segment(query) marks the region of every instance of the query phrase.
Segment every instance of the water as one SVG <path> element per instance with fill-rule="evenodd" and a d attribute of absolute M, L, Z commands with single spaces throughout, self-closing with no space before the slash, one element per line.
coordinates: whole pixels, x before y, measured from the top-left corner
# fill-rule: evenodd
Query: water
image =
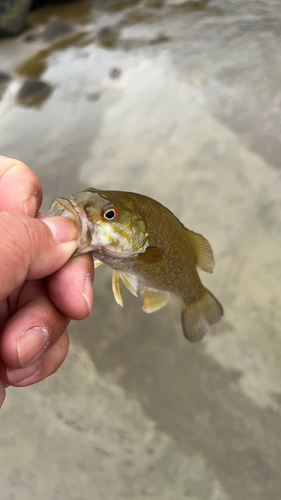
<path fill-rule="evenodd" d="M 124 293 L 124 310 L 115 304 L 110 287 L 110 272 L 98 268 L 94 285 L 95 303 L 91 319 L 71 325 L 72 347 L 68 361 L 56 376 L 23 392 L 10 389 L 3 413 L 4 436 L 0 437 L 3 453 L 0 459 L 8 498 L 18 493 L 19 477 L 30 477 L 24 490 L 27 498 L 163 499 L 278 500 L 281 485 L 279 469 L 281 455 L 280 430 L 280 249 L 280 26 L 281 7 L 279 1 L 239 2 L 151 2 L 147 0 L 124 9 L 120 3 L 76 4 L 62 7 L 52 6 L 34 12 L 29 20 L 34 28 L 55 13 L 76 24 L 81 37 L 46 46 L 39 38 L 27 44 L 23 37 L 0 41 L 0 69 L 11 71 L 14 79 L 0 100 L 0 153 L 22 159 L 37 173 L 44 187 L 44 210 L 55 196 L 66 196 L 90 185 L 98 188 L 134 190 L 151 196 L 168 206 L 189 227 L 210 239 L 217 263 L 212 277 L 202 273 L 202 280 L 224 304 L 225 316 L 198 345 L 189 345 L 181 334 L 180 305 L 174 300 L 153 316 L 141 312 L 141 300 Z M 23 78 L 34 67 L 36 74 L 54 88 L 50 96 L 38 106 L 22 107 L 14 102 Z M 99 35 L 100 29 L 109 25 L 116 35 L 112 47 L 104 47 Z M 15 466 L 15 457 L 25 457 L 28 448 L 28 458 Z M 46 432 L 51 440 L 41 439 Z"/>

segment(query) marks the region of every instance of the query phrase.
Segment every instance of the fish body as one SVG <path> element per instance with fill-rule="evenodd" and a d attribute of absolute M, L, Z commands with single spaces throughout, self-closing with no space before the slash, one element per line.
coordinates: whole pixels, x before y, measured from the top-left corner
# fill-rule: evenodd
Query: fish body
<path fill-rule="evenodd" d="M 203 286 L 197 272 L 197 266 L 208 272 L 212 272 L 214 263 L 212 250 L 207 240 L 202 236 L 187 229 L 171 211 L 158 202 L 146 196 L 135 193 L 116 191 L 106 191 L 90 188 L 66 199 L 58 198 L 51 204 L 48 216 L 61 215 L 71 218 L 78 223 L 80 230 L 78 245 L 75 255 L 91 252 L 98 263 L 105 263 L 113 269 L 112 287 L 117 303 L 123 305 L 119 279 L 123 281 L 127 288 L 136 296 L 139 283 L 144 294 L 143 309 L 147 312 L 152 312 L 164 306 L 170 292 L 181 298 L 183 302 L 182 325 L 185 336 L 192 342 L 200 340 L 211 325 L 219 320 L 223 313 L 222 307 L 215 297 Z"/>

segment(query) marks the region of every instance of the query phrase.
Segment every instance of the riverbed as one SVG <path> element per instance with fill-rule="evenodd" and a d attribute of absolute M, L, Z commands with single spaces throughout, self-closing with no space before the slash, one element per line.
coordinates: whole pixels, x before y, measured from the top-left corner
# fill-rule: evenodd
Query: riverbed
<path fill-rule="evenodd" d="M 56 196 L 67 196 L 89 187 L 134 191 L 151 196 L 170 208 L 188 228 L 204 235 L 212 245 L 216 263 L 213 275 L 200 273 L 203 282 L 224 305 L 224 318 L 211 328 L 201 343 L 190 345 L 182 335 L 180 321 L 181 304 L 173 297 L 163 310 L 147 316 L 141 309 L 141 300 L 124 291 L 124 309 L 116 305 L 111 289 L 111 272 L 104 265 L 96 270 L 93 313 L 89 319 L 70 324 L 71 348 L 65 364 L 54 376 L 38 385 L 21 390 L 10 388 L 1 414 L 0 459 L 2 499 L 117 500 L 166 500 L 276 500 L 280 497 L 281 425 L 281 331 L 280 285 L 281 281 L 281 170 L 281 64 L 280 37 L 281 6 L 279 1 L 221 1 L 144 0 L 136 3 L 118 0 L 46 6 L 30 14 L 28 27 L 19 37 L 0 39 L 0 69 L 11 77 L 1 91 L 0 110 L 0 153 L 23 160 L 40 177 L 44 192 L 43 211 Z M 46 83 L 50 92 L 20 102 L 18 94 L 27 78 Z M 54 16 L 70 26 L 71 30 L 48 40 L 45 31 Z"/>

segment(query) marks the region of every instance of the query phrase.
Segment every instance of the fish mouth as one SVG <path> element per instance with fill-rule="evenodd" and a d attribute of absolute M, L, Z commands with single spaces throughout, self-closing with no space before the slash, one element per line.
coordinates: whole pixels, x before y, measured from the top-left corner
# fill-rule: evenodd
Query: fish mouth
<path fill-rule="evenodd" d="M 79 231 L 77 248 L 73 256 L 81 255 L 82 254 L 91 251 L 89 248 L 92 242 L 92 237 L 94 230 L 93 224 L 91 224 L 82 206 L 76 203 L 74 199 L 58 197 L 51 204 L 48 212 L 45 216 L 50 217 L 61 216 L 72 220 L 77 224 Z"/>
<path fill-rule="evenodd" d="M 72 220 L 78 224 L 80 227 L 81 223 L 78 212 L 76 211 L 74 206 L 69 199 L 63 198 L 59 197 L 61 198 L 56 198 L 51 204 L 48 213 L 47 212 L 47 217 L 51 217 L 60 216 L 68 218 Z"/>

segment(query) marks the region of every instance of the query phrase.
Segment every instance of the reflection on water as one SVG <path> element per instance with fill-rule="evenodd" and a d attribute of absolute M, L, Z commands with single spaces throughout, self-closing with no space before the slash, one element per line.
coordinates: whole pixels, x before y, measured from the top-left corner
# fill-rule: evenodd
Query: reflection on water
<path fill-rule="evenodd" d="M 225 306 L 225 317 L 200 344 L 191 347 L 182 336 L 178 319 L 179 305 L 173 301 L 163 310 L 153 315 L 142 314 L 140 301 L 126 294 L 124 311 L 115 304 L 110 289 L 110 280 L 105 268 L 98 269 L 94 285 L 95 303 L 92 316 L 85 322 L 72 324 L 72 335 L 83 347 L 111 388 L 120 385 L 125 391 L 119 401 L 128 396 L 139 403 L 145 413 L 141 418 L 154 421 L 158 439 L 166 432 L 185 459 L 202 464 L 202 492 L 189 475 L 189 488 L 179 489 L 176 498 L 277 500 L 281 485 L 279 471 L 280 457 L 280 312 L 279 301 L 281 276 L 280 247 L 280 59 L 278 23 L 281 15 L 281 2 L 224 2 L 220 0 L 205 2 L 146 2 L 130 4 L 110 3 L 94 5 L 89 2 L 46 7 L 31 14 L 31 33 L 38 33 L 26 43 L 24 34 L 17 39 L 0 41 L 0 69 L 13 75 L 0 100 L 0 153 L 23 159 L 39 176 L 45 191 L 44 208 L 57 196 L 67 196 L 91 185 L 98 188 L 134 190 L 149 195 L 166 205 L 190 228 L 207 236 L 214 249 L 216 264 L 213 276 L 203 278 Z M 15 102 L 26 75 L 31 74 L 49 84 L 53 91 L 40 107 L 24 108 Z M 59 15 L 73 27 L 76 38 L 61 39 L 50 43 L 42 36 L 50 15 Z M 155 493 L 145 495 L 150 498 L 172 498 L 171 488 L 155 480 Z M 165 451 L 161 460 L 187 467 L 185 460 Z M 59 395 L 60 373 L 46 383 L 52 393 Z M 113 462 L 108 467 L 125 477 L 126 466 Z M 109 398 L 95 410 L 101 416 L 111 409 Z M 82 454 L 85 445 L 82 432 L 75 438 Z M 75 375 L 85 380 L 86 375 L 82 363 Z M 93 379 L 87 391 L 95 398 L 96 385 Z M 32 401 L 40 396 L 32 387 L 28 393 Z M 142 498 L 130 490 L 130 499 Z M 122 420 L 120 432 L 126 428 L 126 419 Z M 87 414 L 87 403 L 79 403 Z M 73 461 L 70 471 L 78 465 Z M 127 434 L 123 444 L 130 440 Z"/>

